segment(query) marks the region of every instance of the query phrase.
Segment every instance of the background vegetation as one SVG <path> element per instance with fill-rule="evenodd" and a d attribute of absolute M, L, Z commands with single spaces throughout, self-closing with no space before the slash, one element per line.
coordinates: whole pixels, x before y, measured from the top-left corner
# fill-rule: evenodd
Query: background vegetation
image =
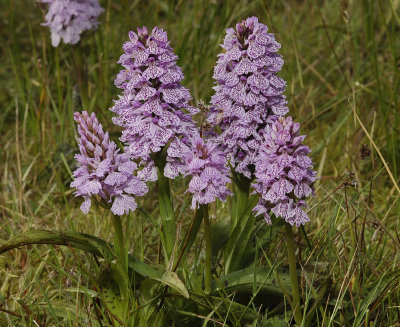
<path fill-rule="evenodd" d="M 23 231 L 38 229 L 80 231 L 111 240 L 113 231 L 109 218 L 101 208 L 93 208 L 87 217 L 79 211 L 80 199 L 75 199 L 69 186 L 75 164 L 73 156 L 77 149 L 72 112 L 82 110 L 74 67 L 79 51 L 88 65 L 88 111 L 94 111 L 116 141 L 121 130 L 112 124 L 110 108 L 119 91 L 112 82 L 120 68 L 117 61 L 129 31 L 145 25 L 151 28 L 156 25 L 165 28 L 185 74 L 184 85 L 190 89 L 195 100 L 208 102 L 212 93 L 212 71 L 226 29 L 247 16 L 255 15 L 276 35 L 285 63 L 281 76 L 288 81 L 286 93 L 292 117 L 302 123 L 301 132 L 308 135 L 306 142 L 313 150 L 312 157 L 321 178 L 317 183 L 317 197 L 310 202 L 310 223 L 305 226 L 307 237 L 297 229 L 298 260 L 304 270 L 318 268 L 332 280 L 328 301 L 323 302 L 313 323 L 319 326 L 400 326 L 399 238 L 400 110 L 399 90 L 400 80 L 400 1 L 396 0 L 303 0 L 161 1 L 99 0 L 106 10 L 100 18 L 101 24 L 97 32 L 87 34 L 78 46 L 51 47 L 49 29 L 42 26 L 44 12 L 31 0 L 2 0 L 0 6 L 0 105 L 0 244 Z M 67 248 L 44 246 L 29 246 L 0 255 L 0 325 L 86 326 L 96 319 L 89 293 L 93 288 L 88 255 Z M 159 240 L 150 221 L 139 213 L 132 216 L 131 252 L 148 263 L 159 260 Z M 254 265 L 266 265 L 267 260 L 286 266 L 285 244 L 279 229 L 272 243 L 256 250 L 265 254 Z M 183 208 L 185 187 L 182 181 L 174 186 L 175 204 Z M 228 215 L 229 204 L 213 208 L 213 225 Z M 151 212 L 155 210 L 156 192 L 154 188 L 140 203 Z M 186 209 L 181 224 L 181 238 L 187 229 L 192 213 Z M 200 237 L 192 258 L 203 260 Z M 216 315 L 207 325 L 230 325 Z M 302 278 L 303 299 L 307 297 L 306 281 Z M 193 317 L 201 326 L 207 317 Z M 170 323 L 176 326 L 184 325 L 184 319 Z M 261 318 L 254 322 L 254 326 L 263 326 Z M 291 319 L 283 313 L 285 324 Z M 260 317 L 267 315 L 261 308 Z"/>

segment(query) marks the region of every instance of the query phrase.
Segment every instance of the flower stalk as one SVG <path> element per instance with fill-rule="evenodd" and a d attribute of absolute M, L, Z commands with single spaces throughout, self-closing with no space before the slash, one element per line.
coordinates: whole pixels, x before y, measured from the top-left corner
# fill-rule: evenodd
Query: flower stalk
<path fill-rule="evenodd" d="M 204 220 L 204 227 L 205 229 L 204 234 L 206 249 L 206 255 L 205 276 L 205 293 L 210 295 L 211 291 L 211 275 L 212 253 L 211 229 L 208 211 L 208 205 L 201 205 L 201 207 L 200 207 L 203 212 Z"/>
<path fill-rule="evenodd" d="M 127 253 L 125 250 L 125 243 L 123 230 L 122 226 L 122 222 L 120 216 L 112 214 L 112 221 L 115 233 L 114 238 L 114 248 L 116 257 L 118 261 L 122 266 L 124 270 L 127 269 L 128 265 L 128 258 Z"/>
<path fill-rule="evenodd" d="M 247 178 L 242 174 L 238 174 L 233 171 L 235 189 L 234 196 L 234 200 L 232 206 L 232 213 L 230 230 L 232 232 L 239 222 L 240 217 L 242 216 L 248 205 L 249 199 L 250 188 L 251 180 Z"/>
<path fill-rule="evenodd" d="M 302 316 L 300 302 L 300 296 L 296 264 L 294 237 L 292 227 L 289 223 L 285 222 L 285 233 L 287 246 L 289 267 L 291 284 L 292 288 L 292 297 L 293 308 L 292 308 L 295 320 L 297 325 L 301 326 Z"/>
<path fill-rule="evenodd" d="M 153 157 L 157 167 L 158 181 L 158 192 L 159 202 L 160 216 L 162 224 L 162 233 L 163 233 L 165 242 L 162 244 L 164 250 L 166 263 L 167 261 L 168 263 L 172 255 L 175 243 L 176 230 L 175 215 L 173 207 L 172 197 L 170 187 L 169 179 L 164 176 L 165 158 L 162 154 L 158 153 Z"/>

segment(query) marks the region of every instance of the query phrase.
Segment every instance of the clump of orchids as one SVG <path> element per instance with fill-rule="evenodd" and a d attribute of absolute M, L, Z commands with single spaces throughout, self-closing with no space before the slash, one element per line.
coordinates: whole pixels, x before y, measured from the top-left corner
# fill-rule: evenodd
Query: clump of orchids
<path fill-rule="evenodd" d="M 110 212 L 115 230 L 114 244 L 106 247 L 104 241 L 87 235 L 62 235 L 51 243 L 72 245 L 104 257 L 113 268 L 113 277 L 123 282 L 118 283 L 125 313 L 129 311 L 129 290 L 133 287 L 128 280 L 132 270 L 144 278 L 160 281 L 165 285 L 164 296 L 169 286 L 188 299 L 190 295 L 175 272 L 193 244 L 201 226 L 204 222 L 205 264 L 202 289 L 211 302 L 213 295 L 222 283 L 216 285 L 212 272 L 213 248 L 209 215 L 209 204 L 233 196 L 228 239 L 223 252 L 223 269 L 219 277 L 228 276 L 242 268 L 241 261 L 254 228 L 255 217 L 262 215 L 266 224 L 277 223 L 276 218 L 284 219 L 292 293 L 290 302 L 296 323 L 301 326 L 302 316 L 292 226 L 300 226 L 308 222 L 306 199 L 314 194 L 314 183 L 316 179 L 309 148 L 303 144 L 305 136 L 300 134 L 300 125 L 290 117 L 284 92 L 287 83 L 278 76 L 284 62 L 278 53 L 280 45 L 268 28 L 253 16 L 238 23 L 235 28 L 228 28 L 214 71 L 215 91 L 209 105 L 200 128 L 193 117 L 201 111 L 192 105 L 191 92 L 180 83 L 184 76 L 164 29 L 156 27 L 150 32 L 145 26 L 129 33 L 129 38 L 123 45 L 124 52 L 118 62 L 122 67 L 115 80 L 115 86 L 122 91 L 110 110 L 114 113 L 113 123 L 121 128 L 120 147 L 111 140 L 94 113 L 78 112 L 73 116 L 77 124 L 79 152 L 75 157 L 78 164 L 71 187 L 75 188 L 75 196 L 84 198 L 80 209 L 87 215 L 94 202 Z M 166 267 L 165 273 L 161 277 L 156 269 L 130 257 L 127 250 L 127 231 L 124 232 L 121 217 L 139 209 L 138 198 L 148 193 L 152 183 L 157 183 L 159 212 L 159 220 L 152 219 L 159 234 Z M 187 193 L 191 194 L 192 221 L 181 246 L 177 246 L 177 219 L 171 191 L 171 181 L 179 177 L 187 179 Z M 51 5 L 47 24 L 53 28 L 53 44 L 58 44 L 60 37 L 74 44 L 75 36 L 68 39 L 56 15 L 62 5 L 55 1 L 43 0 Z M 94 0 L 89 2 L 92 7 L 85 12 L 97 17 L 101 10 Z M 74 6 L 81 8 L 82 4 L 79 0 Z M 162 306 L 162 298 L 157 305 Z"/>
<path fill-rule="evenodd" d="M 129 40 L 123 45 L 124 53 L 118 61 L 123 67 L 115 80 L 115 85 L 123 91 L 111 109 L 117 116 L 112 121 L 123 129 L 120 140 L 124 145 L 124 153 L 119 153 L 115 145 L 102 130 L 94 114 L 75 114 L 78 124 L 80 152 L 76 157 L 80 165 L 74 174 L 76 180 L 70 185 L 76 188 L 76 195 L 84 197 L 82 212 L 87 213 L 90 206 L 90 198 L 96 196 L 118 216 L 136 209 L 135 197 L 144 195 L 148 190 L 146 183 L 158 181 L 162 186 L 159 192 L 166 192 L 171 203 L 160 205 L 163 232 L 165 257 L 171 261 L 175 239 L 175 217 L 169 191 L 169 179 L 175 179 L 181 174 L 190 177 L 188 190 L 192 195 L 192 208 L 203 213 L 207 260 L 205 280 L 205 290 L 210 293 L 211 278 L 210 273 L 211 258 L 210 227 L 207 205 L 215 201 L 224 201 L 233 194 L 228 186 L 233 179 L 237 193 L 236 217 L 232 217 L 232 229 L 237 225 L 246 206 L 250 187 L 259 195 L 258 204 L 252 209 L 255 216 L 263 215 L 267 224 L 271 224 L 271 215 L 285 219 L 286 225 L 290 267 L 293 272 L 293 298 L 295 318 L 300 319 L 300 306 L 291 225 L 299 226 L 309 221 L 305 199 L 314 193 L 313 184 L 316 178 L 309 155 L 310 149 L 302 143 L 306 137 L 299 134 L 300 124 L 294 122 L 288 114 L 287 100 L 283 94 L 287 82 L 277 76 L 283 64 L 281 56 L 276 53 L 280 46 L 266 26 L 258 22 L 257 17 L 249 17 L 228 30 L 214 72 L 215 90 L 206 119 L 212 127 L 203 133 L 192 118 L 199 110 L 188 104 L 191 99 L 190 91 L 181 85 L 183 74 L 168 40 L 166 32 L 156 26 L 150 33 L 146 27 L 139 28 L 137 32 L 129 32 Z"/>

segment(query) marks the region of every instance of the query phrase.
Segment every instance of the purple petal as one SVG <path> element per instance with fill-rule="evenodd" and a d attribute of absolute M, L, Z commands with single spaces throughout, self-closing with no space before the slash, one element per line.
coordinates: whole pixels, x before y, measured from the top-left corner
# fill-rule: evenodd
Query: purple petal
<path fill-rule="evenodd" d="M 130 196 L 124 195 L 122 195 L 115 198 L 112 205 L 111 210 L 115 215 L 123 215 L 124 213 L 128 214 L 130 212 L 128 211 L 132 211 L 136 210 L 137 206 L 137 205 L 134 198 Z"/>

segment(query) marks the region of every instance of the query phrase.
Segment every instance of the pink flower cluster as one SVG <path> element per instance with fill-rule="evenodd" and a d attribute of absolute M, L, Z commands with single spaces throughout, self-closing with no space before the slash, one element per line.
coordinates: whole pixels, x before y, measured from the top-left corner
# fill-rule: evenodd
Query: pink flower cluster
<path fill-rule="evenodd" d="M 76 188 L 75 196 L 82 196 L 85 200 L 81 207 L 82 212 L 86 214 L 89 212 L 92 197 L 95 196 L 106 205 L 111 205 L 111 211 L 118 216 L 135 210 L 137 206 L 134 196 L 141 196 L 147 193 L 148 189 L 146 185 L 140 178 L 132 175 L 137 168 L 136 162 L 131 161 L 127 153 L 120 153 L 115 143 L 109 140 L 109 135 L 103 131 L 102 126 L 98 121 L 94 113 L 90 115 L 84 110 L 81 114 L 77 112 L 74 115 L 74 119 L 78 124 L 78 132 L 80 136 L 78 140 L 80 154 L 76 154 L 75 157 L 80 166 L 74 173 L 75 180 L 71 183 L 71 187 Z"/>
<path fill-rule="evenodd" d="M 75 44 L 79 42 L 82 33 L 87 30 L 96 29 L 99 23 L 97 22 L 98 17 L 104 10 L 99 4 L 98 0 L 41 0 L 41 2 L 48 4 L 48 11 L 45 17 L 46 22 L 42 24 L 49 27 L 51 31 L 51 38 L 53 47 L 57 47 L 62 39 L 65 44 Z"/>
<path fill-rule="evenodd" d="M 309 156 L 310 150 L 307 146 L 303 145 L 304 135 L 299 135 L 300 124 L 293 122 L 291 117 L 280 117 L 275 122 L 269 125 L 264 136 L 264 141 L 261 146 L 260 151 L 255 163 L 255 170 L 256 180 L 253 186 L 256 192 L 260 194 L 260 199 L 258 204 L 254 209 L 257 215 L 262 214 L 267 222 L 271 224 L 270 212 L 274 213 L 276 217 L 281 217 L 292 225 L 295 224 L 298 226 L 309 221 L 308 215 L 304 210 L 306 207 L 305 199 L 314 193 L 313 184 L 315 180 L 315 173 L 312 169 L 313 165 Z"/>
<path fill-rule="evenodd" d="M 141 173 L 144 179 L 154 181 L 157 177 L 155 165 L 149 155 L 159 152 L 168 144 L 172 148 L 178 149 L 189 144 L 189 136 L 197 135 L 198 131 L 192 117 L 199 110 L 187 104 L 191 98 L 190 91 L 180 84 L 183 77 L 182 71 L 176 63 L 177 57 L 170 46 L 166 32 L 156 26 L 150 34 L 145 26 L 137 31 L 128 33 L 130 40 L 123 45 L 124 53 L 120 58 L 119 63 L 125 68 L 119 72 L 114 84 L 124 91 L 111 109 L 117 116 L 112 120 L 115 124 L 124 128 L 121 139 L 126 145 L 126 150 L 133 159 L 140 158 L 145 165 Z M 164 171 L 165 177 L 174 178 L 184 172 L 184 166 L 180 157 L 173 157 L 169 153 Z"/>
<path fill-rule="evenodd" d="M 192 201 L 192 208 L 194 209 L 197 204 L 207 204 L 218 200 L 225 201 L 227 197 L 232 194 L 228 189 L 227 184 L 230 183 L 229 170 L 225 156 L 211 140 L 206 143 L 205 144 L 203 139 L 199 137 L 195 137 L 187 149 L 183 154 L 187 172 L 186 175 L 192 176 L 188 191 L 193 194 Z"/>
<path fill-rule="evenodd" d="M 218 56 L 217 64 L 214 69 L 214 78 L 217 84 L 214 88 L 216 92 L 213 96 L 211 102 L 212 106 L 207 121 L 213 126 L 219 125 L 221 132 L 216 139 L 230 159 L 231 164 L 237 172 L 252 178 L 249 166 L 254 164 L 262 139 L 261 131 L 271 120 L 271 115 L 285 115 L 288 111 L 286 99 L 283 93 L 286 85 L 285 81 L 275 74 L 282 69 L 283 59 L 276 53 L 280 46 L 273 34 L 267 32 L 268 27 L 258 22 L 257 17 L 251 17 L 237 24 L 236 29 L 229 28 L 222 46 L 225 51 Z"/>

